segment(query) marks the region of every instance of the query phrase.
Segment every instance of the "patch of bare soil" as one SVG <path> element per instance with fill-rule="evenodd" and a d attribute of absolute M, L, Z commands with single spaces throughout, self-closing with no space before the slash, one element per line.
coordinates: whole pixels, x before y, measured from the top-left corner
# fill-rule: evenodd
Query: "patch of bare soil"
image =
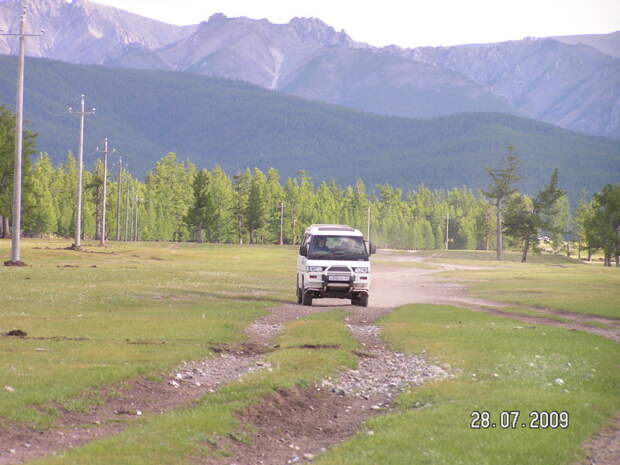
<path fill-rule="evenodd" d="M 229 451 L 235 456 L 231 458 L 210 459 L 204 463 L 211 464 L 232 463 L 236 465 L 261 465 L 294 463 L 312 459 L 317 455 L 325 451 L 327 447 L 340 443 L 357 432 L 361 424 L 371 416 L 382 412 L 372 409 L 374 400 L 367 400 L 354 397 L 340 396 L 319 387 L 310 387 L 305 389 L 279 390 L 263 399 L 260 403 L 249 408 L 239 414 L 239 420 L 246 425 L 251 425 L 258 430 L 253 433 L 248 431 L 243 442 L 234 436 L 218 443 L 218 447 Z"/>
<path fill-rule="evenodd" d="M 586 458 L 581 465 L 615 465 L 620 464 L 620 414 L 618 414 L 609 425 L 597 433 L 588 441 L 583 445 L 586 452 Z"/>
<path fill-rule="evenodd" d="M 4 266 L 11 267 L 28 267 L 29 265 L 22 261 L 10 261 L 10 260 L 4 262 Z"/>

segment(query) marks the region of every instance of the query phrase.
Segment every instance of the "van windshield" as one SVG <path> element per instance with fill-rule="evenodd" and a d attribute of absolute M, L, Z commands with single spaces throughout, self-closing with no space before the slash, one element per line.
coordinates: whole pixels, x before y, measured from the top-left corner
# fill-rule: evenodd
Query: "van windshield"
<path fill-rule="evenodd" d="M 365 244 L 362 237 L 348 236 L 314 236 L 311 240 L 309 245 L 308 256 L 309 259 L 336 260 L 344 260 L 367 261 L 368 255 Z"/>

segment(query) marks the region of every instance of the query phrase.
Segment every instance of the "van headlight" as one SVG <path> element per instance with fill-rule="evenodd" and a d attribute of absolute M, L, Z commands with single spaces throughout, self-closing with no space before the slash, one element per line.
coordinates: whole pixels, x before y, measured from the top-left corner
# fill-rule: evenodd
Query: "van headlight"
<path fill-rule="evenodd" d="M 366 267 L 359 267 L 354 269 L 355 273 L 368 273 L 369 269 Z"/>
<path fill-rule="evenodd" d="M 308 272 L 322 272 L 324 268 L 325 267 L 319 266 L 308 266 L 307 269 Z"/>

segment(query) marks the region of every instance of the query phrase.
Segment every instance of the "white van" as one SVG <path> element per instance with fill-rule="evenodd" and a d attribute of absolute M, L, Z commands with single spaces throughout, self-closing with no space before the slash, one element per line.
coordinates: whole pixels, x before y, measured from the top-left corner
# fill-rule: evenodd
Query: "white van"
<path fill-rule="evenodd" d="M 319 224 L 308 227 L 305 231 L 299 253 L 297 264 L 297 304 L 311 305 L 314 298 L 335 298 L 350 299 L 353 305 L 367 307 L 370 293 L 370 254 L 375 252 L 374 246 L 366 243 L 361 232 L 351 227 L 343 225 L 325 225 Z"/>

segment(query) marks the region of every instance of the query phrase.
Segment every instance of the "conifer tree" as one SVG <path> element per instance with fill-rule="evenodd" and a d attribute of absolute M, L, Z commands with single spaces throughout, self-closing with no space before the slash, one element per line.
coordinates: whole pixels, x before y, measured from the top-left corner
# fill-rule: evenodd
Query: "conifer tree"
<path fill-rule="evenodd" d="M 502 219 L 503 210 L 505 201 L 511 197 L 516 191 L 515 185 L 520 178 L 517 173 L 520 166 L 520 161 L 514 152 L 514 146 L 508 145 L 508 152 L 499 168 L 492 169 L 486 168 L 487 173 L 491 178 L 491 184 L 487 190 L 483 192 L 485 196 L 494 202 L 496 213 L 496 259 L 501 261 L 503 253 L 503 245 L 502 234 L 503 230 Z"/>
<path fill-rule="evenodd" d="M 552 174 L 549 182 L 530 203 L 525 196 L 519 195 L 514 195 L 507 211 L 505 226 L 506 232 L 513 237 L 519 239 L 523 245 L 522 262 L 526 262 L 527 258 L 528 252 L 532 244 L 536 242 L 542 230 L 552 234 L 556 232 L 558 227 L 552 220 L 557 213 L 558 200 L 566 193 L 558 188 L 558 172 L 556 168 Z"/>

